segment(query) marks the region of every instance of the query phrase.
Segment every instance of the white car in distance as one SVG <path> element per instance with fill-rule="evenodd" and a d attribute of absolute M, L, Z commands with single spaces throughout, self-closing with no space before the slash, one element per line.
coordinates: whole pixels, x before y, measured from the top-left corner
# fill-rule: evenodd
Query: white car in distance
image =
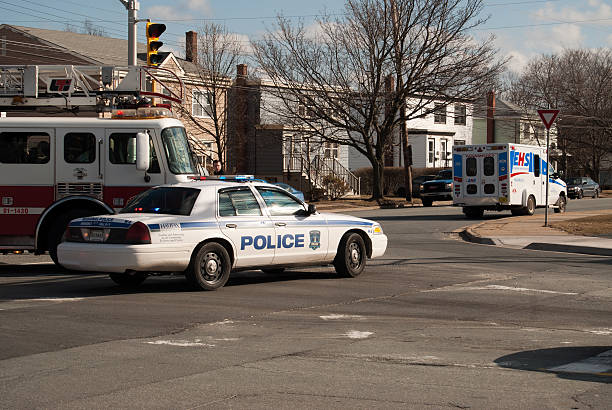
<path fill-rule="evenodd" d="M 367 259 L 382 256 L 386 250 L 387 238 L 379 224 L 373 221 L 335 213 L 319 213 L 313 205 L 307 205 L 283 189 L 274 185 L 250 179 L 201 177 L 203 180 L 151 188 L 132 199 L 119 214 L 79 218 L 70 222 L 63 242 L 58 246 L 58 259 L 62 266 L 72 270 L 107 272 L 117 284 L 130 287 L 138 286 L 151 274 L 182 272 L 197 289 L 214 290 L 225 285 L 232 271 L 258 269 L 268 273 L 280 273 L 287 267 L 326 265 L 332 264 L 340 276 L 355 277 L 363 272 Z"/>

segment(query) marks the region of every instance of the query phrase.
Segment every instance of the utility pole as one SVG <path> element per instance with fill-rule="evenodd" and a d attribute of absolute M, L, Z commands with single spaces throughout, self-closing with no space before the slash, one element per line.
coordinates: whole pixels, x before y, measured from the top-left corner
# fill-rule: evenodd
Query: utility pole
<path fill-rule="evenodd" d="M 128 11 L 128 66 L 137 66 L 137 24 L 139 20 L 137 18 L 137 13 L 139 9 L 139 4 L 138 0 L 119 0 L 125 7 Z"/>

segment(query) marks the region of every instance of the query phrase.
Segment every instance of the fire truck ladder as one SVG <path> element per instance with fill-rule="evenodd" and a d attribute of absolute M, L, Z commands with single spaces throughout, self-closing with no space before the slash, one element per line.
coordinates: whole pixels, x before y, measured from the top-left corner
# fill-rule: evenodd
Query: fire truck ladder
<path fill-rule="evenodd" d="M 67 111 L 84 110 L 94 110 L 98 112 L 109 111 L 130 99 L 137 100 L 145 96 L 158 97 L 181 104 L 183 88 L 182 81 L 171 71 L 166 69 L 140 66 L 119 67 L 109 66 L 38 65 L 0 66 L 0 111 L 40 110 L 46 108 L 62 109 Z M 169 91 L 170 95 L 153 92 L 153 83 L 158 83 L 164 88 Z M 172 91 L 178 89 L 178 94 Z"/>

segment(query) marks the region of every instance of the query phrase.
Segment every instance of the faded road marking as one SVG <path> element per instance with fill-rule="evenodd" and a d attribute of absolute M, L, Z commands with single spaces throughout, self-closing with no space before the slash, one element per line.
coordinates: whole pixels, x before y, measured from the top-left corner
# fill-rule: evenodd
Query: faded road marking
<path fill-rule="evenodd" d="M 180 340 L 162 340 L 144 342 L 147 344 L 158 345 L 165 345 L 183 347 L 215 347 L 215 345 L 201 342 L 198 338 L 194 341 Z"/>
<path fill-rule="evenodd" d="M 428 290 L 425 292 L 446 291 L 452 291 L 475 290 L 497 290 L 519 292 L 525 292 L 538 293 L 551 294 L 572 295 L 576 295 L 579 293 L 571 292 L 563 292 L 548 290 L 537 289 L 517 287 L 513 287 L 498 285 L 476 286 L 467 286 L 463 287 L 459 285 L 455 285 L 448 287 Z"/>
<path fill-rule="evenodd" d="M 352 339 L 363 339 L 368 337 L 372 335 L 374 333 L 373 332 L 366 331 L 362 331 L 352 330 L 347 332 L 343 335 L 345 336 Z"/>
<path fill-rule="evenodd" d="M 363 318 L 363 316 L 357 315 L 334 314 L 330 314 L 328 315 L 324 315 L 320 316 L 321 319 L 326 320 L 332 320 L 351 319 L 359 319 Z"/>

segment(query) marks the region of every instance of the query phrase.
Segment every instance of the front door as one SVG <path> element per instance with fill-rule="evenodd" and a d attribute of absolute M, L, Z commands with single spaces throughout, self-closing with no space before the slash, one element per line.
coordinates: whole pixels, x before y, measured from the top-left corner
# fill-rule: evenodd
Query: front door
<path fill-rule="evenodd" d="M 136 134 L 143 130 L 133 129 L 106 129 L 105 138 L 102 148 L 105 165 L 105 174 L 104 178 L 105 184 L 104 196 L 105 202 L 118 211 L 125 205 L 130 198 L 148 188 L 166 183 L 162 171 L 163 163 L 159 160 L 158 153 L 163 152 L 156 145 L 154 139 L 150 137 L 150 168 L 145 172 L 136 170 Z M 156 131 L 151 129 L 151 133 Z"/>
<path fill-rule="evenodd" d="M 257 190 L 265 202 L 268 212 L 276 230 L 276 251 L 273 263 L 277 265 L 288 265 L 304 263 L 316 263 L 323 260 L 326 256 L 329 244 L 328 235 L 328 230 L 325 219 L 319 214 L 308 215 L 303 204 L 283 190 L 270 187 L 256 186 Z"/>
<path fill-rule="evenodd" d="M 220 228 L 224 234 L 232 243 L 236 252 L 236 267 L 264 266 L 272 264 L 275 253 L 275 228 L 273 222 L 263 213 L 255 196 L 248 186 L 241 187 L 223 188 L 217 192 L 217 214 Z"/>
<path fill-rule="evenodd" d="M 57 199 L 70 195 L 86 195 L 102 199 L 102 187 L 104 172 L 104 163 L 102 155 L 103 130 L 98 128 L 58 128 L 56 132 L 56 179 L 56 190 Z"/>

